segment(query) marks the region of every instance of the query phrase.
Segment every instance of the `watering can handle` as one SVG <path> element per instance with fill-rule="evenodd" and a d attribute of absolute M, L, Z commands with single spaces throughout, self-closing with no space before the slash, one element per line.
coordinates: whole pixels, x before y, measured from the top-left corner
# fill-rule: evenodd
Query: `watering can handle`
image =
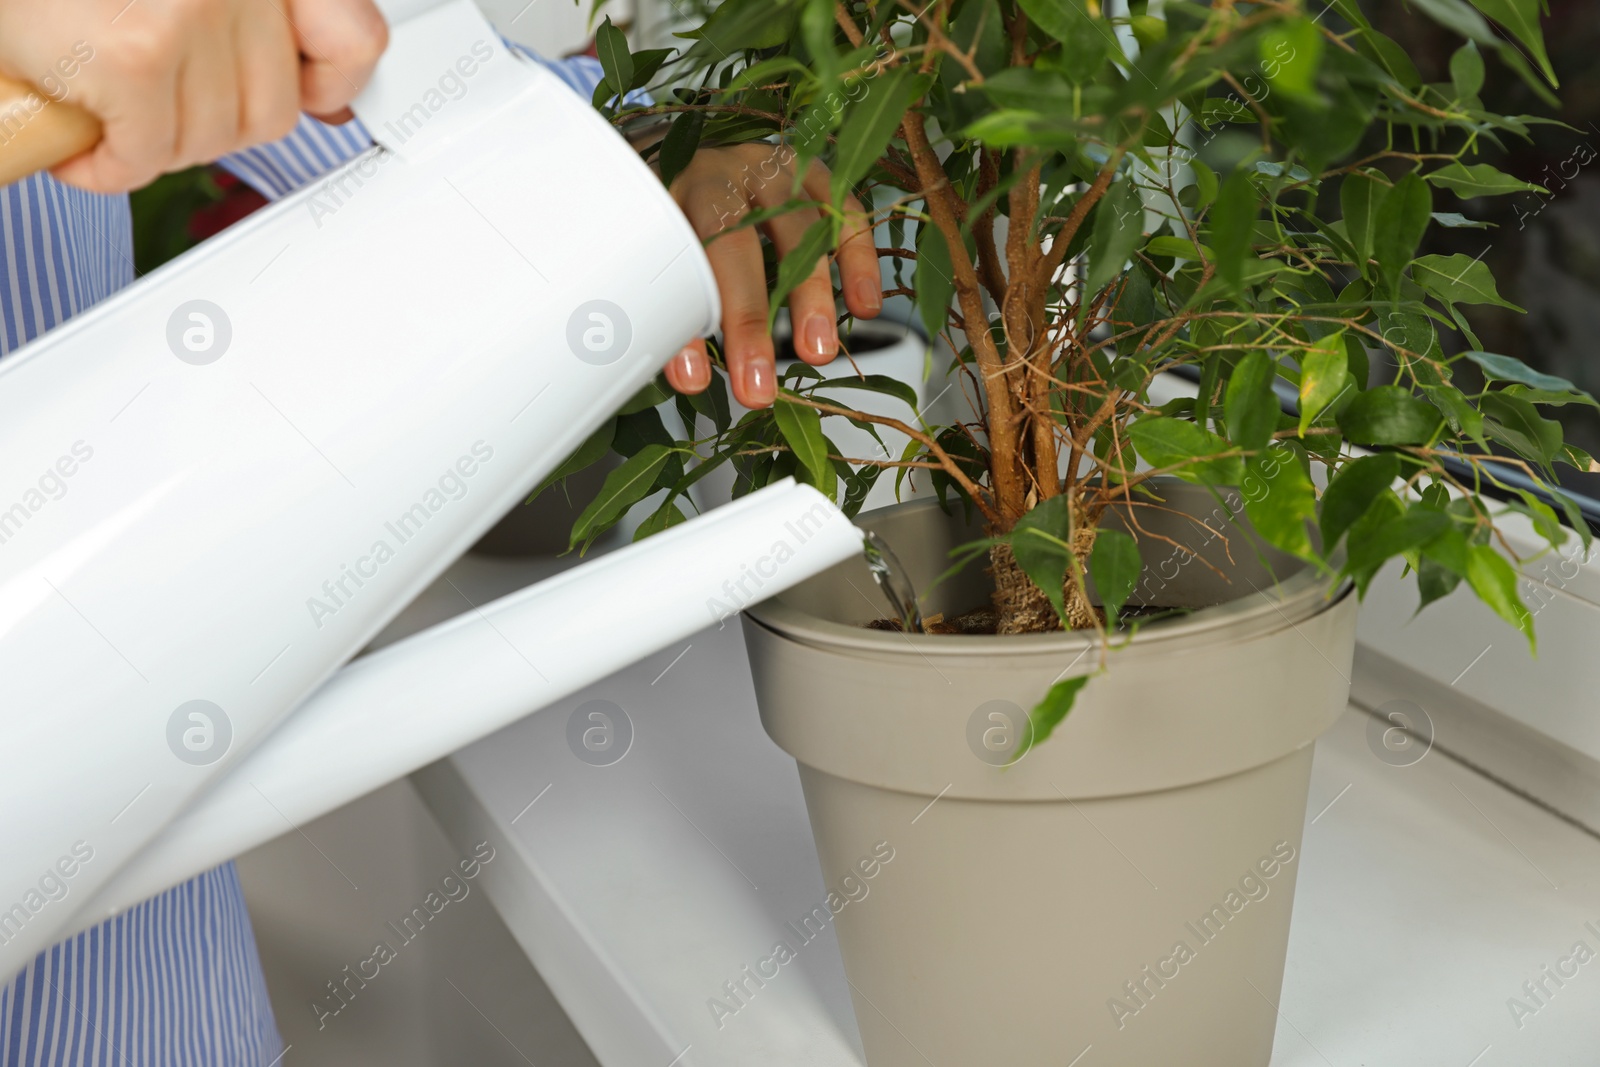
<path fill-rule="evenodd" d="M 102 126 L 96 117 L 75 105 L 51 99 L 31 85 L 0 75 L 0 186 L 7 185 L 64 162 L 90 149 L 101 139 Z"/>

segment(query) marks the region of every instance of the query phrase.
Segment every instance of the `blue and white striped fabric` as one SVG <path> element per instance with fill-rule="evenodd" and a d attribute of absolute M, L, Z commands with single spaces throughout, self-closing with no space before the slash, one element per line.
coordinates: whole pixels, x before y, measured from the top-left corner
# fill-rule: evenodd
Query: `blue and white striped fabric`
<path fill-rule="evenodd" d="M 272 1067 L 283 1055 L 237 873 L 230 863 L 166 892 L 108 922 L 43 952 L 0 992 L 0 1067 Z M 91 195 L 37 174 L 0 192 L 0 357 L 95 304 L 135 279 L 128 197 Z M 363 152 L 372 142 L 357 121 L 335 128 L 305 117 L 287 140 L 239 154 L 222 162 L 269 198 L 280 196 Z M 581 57 L 559 63 L 540 61 L 588 100 L 603 77 L 597 60 Z"/>
<path fill-rule="evenodd" d="M 0 357 L 103 299 L 134 280 L 131 223 L 126 197 L 99 196 L 65 186 L 44 175 L 38 175 L 0 189 Z"/>
<path fill-rule="evenodd" d="M 72 1067 L 244 1065 L 269 1067 L 282 1052 L 237 874 L 231 862 L 129 910 L 125 914 L 41 953 L 0 997 L 0 1064 Z"/>
<path fill-rule="evenodd" d="M 223 161 L 224 166 L 269 198 L 281 197 L 355 157 L 372 145 L 372 139 L 358 119 L 337 127 L 329 126 L 307 116 L 289 140 L 237 153 Z M 597 59 L 585 56 L 552 63 L 514 44 L 511 48 L 538 62 L 588 100 L 605 76 Z M 643 94 L 634 93 L 627 98 L 630 103 Z"/>

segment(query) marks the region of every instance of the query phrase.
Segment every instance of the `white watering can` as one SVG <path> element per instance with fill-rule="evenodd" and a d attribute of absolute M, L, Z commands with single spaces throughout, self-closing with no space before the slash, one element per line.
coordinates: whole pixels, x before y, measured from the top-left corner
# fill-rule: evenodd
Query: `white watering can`
<path fill-rule="evenodd" d="M 0 979 L 52 942 L 437 758 L 860 550 L 860 534 L 817 492 L 791 484 L 767 490 L 339 668 L 691 338 L 711 331 L 720 309 L 699 241 L 656 178 L 607 124 L 553 75 L 514 56 L 468 0 L 424 10 L 394 11 L 390 49 L 354 109 L 382 147 L 264 210 L 0 363 Z"/>

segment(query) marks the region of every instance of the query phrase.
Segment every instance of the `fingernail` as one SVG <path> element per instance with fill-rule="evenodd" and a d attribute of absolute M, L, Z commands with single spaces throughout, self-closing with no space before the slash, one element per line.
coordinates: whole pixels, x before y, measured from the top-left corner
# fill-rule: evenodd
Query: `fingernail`
<path fill-rule="evenodd" d="M 882 308 L 882 298 L 881 285 L 872 279 L 858 278 L 852 283 L 852 291 L 856 299 L 856 303 L 863 311 L 875 313 Z"/>
<path fill-rule="evenodd" d="M 831 359 L 838 353 L 838 337 L 834 322 L 827 316 L 819 313 L 811 315 L 804 323 L 802 334 L 803 341 L 809 353 L 821 359 Z"/>
<path fill-rule="evenodd" d="M 708 361 L 701 356 L 695 347 L 690 346 L 682 349 L 671 361 L 674 374 L 686 390 L 697 392 L 710 384 L 710 369 Z"/>
<path fill-rule="evenodd" d="M 775 393 L 772 366 L 765 361 L 752 359 L 745 364 L 742 373 L 746 404 L 761 407 L 769 405 L 775 399 Z"/>

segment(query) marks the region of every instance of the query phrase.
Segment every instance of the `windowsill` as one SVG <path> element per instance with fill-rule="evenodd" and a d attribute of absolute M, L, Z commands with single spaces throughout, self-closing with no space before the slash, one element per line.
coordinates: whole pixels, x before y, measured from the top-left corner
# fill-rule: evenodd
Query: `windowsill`
<path fill-rule="evenodd" d="M 719 1031 L 705 1005 L 744 964 L 767 950 L 780 926 L 821 898 L 822 884 L 793 762 L 766 738 L 756 717 L 738 626 L 700 634 L 416 774 L 420 792 L 452 839 L 503 841 L 509 861 L 484 872 L 489 895 L 602 1064 L 855 1064 L 862 1063 L 841 964 L 831 928 Z M 1600 980 L 1580 973 L 1517 1029 L 1506 1000 L 1582 941 L 1600 949 L 1600 911 L 1591 904 L 1600 885 L 1600 840 L 1437 750 L 1408 767 L 1387 766 L 1368 747 L 1369 716 L 1353 709 L 1318 743 L 1274 1066 L 1590 1063 L 1593 1015 L 1600 1007 Z M 564 737 L 569 710 L 597 696 L 626 708 L 635 726 L 633 746 L 622 762 L 599 769 L 573 759 Z M 1424 633 L 1450 647 L 1445 629 L 1473 616 L 1455 606 L 1437 606 L 1410 627 L 1389 620 L 1388 590 L 1378 589 L 1363 618 L 1363 638 L 1386 641 L 1433 618 Z M 1443 745 L 1459 734 L 1452 694 L 1463 692 L 1484 658 L 1452 691 L 1445 680 L 1427 695 Z M 1566 671 L 1560 636 L 1542 613 L 1543 671 Z M 1390 695 L 1422 678 L 1411 663 L 1374 681 Z M 1460 700 L 1498 730 L 1508 721 L 1480 701 Z M 1496 640 L 1526 661 L 1526 649 L 1497 621 Z M 1535 749 L 1521 755 L 1528 775 L 1549 764 Z M 1369 681 L 1369 658 L 1358 661 L 1357 695 Z"/>

